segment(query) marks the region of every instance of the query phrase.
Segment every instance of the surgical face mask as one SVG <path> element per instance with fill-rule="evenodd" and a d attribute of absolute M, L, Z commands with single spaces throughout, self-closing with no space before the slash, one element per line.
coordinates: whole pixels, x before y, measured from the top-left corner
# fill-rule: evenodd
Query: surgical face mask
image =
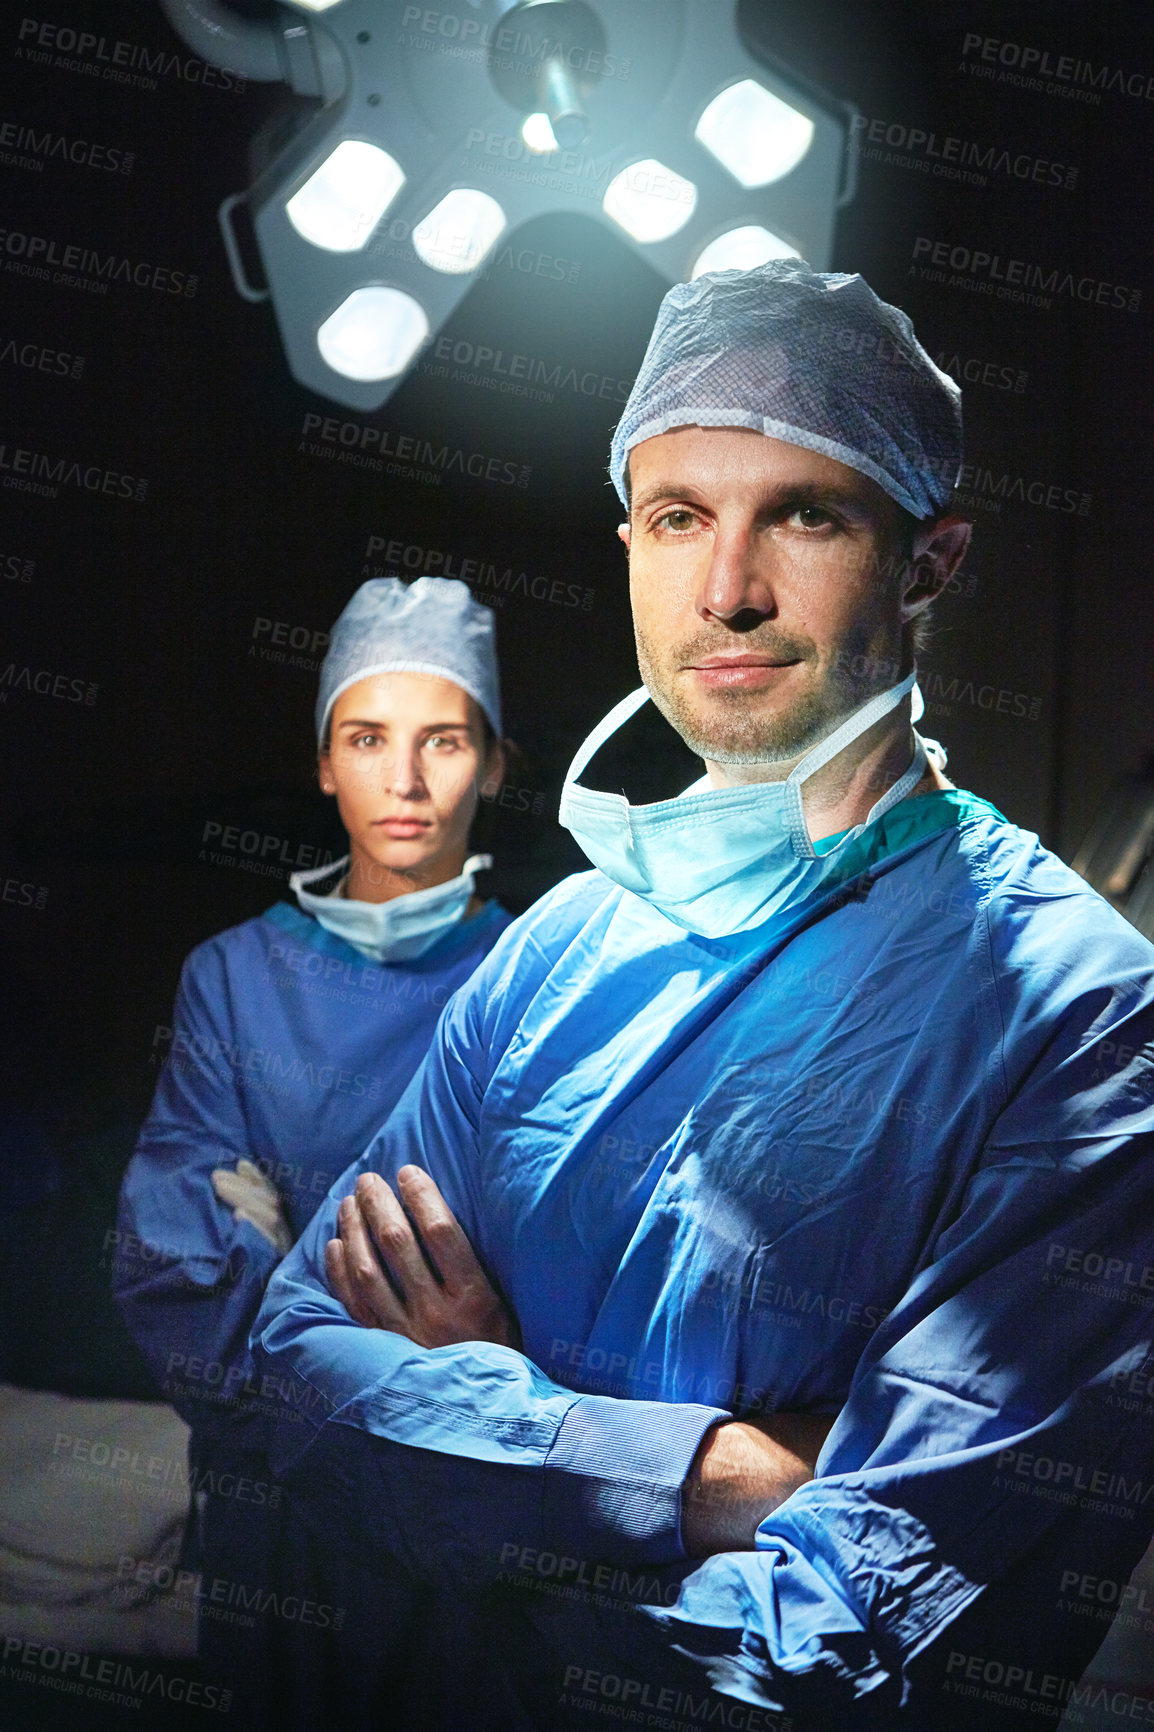
<path fill-rule="evenodd" d="M 467 859 L 460 876 L 427 889 L 407 893 L 382 903 L 369 903 L 334 894 L 320 895 L 310 892 L 305 886 L 330 877 L 348 861 L 348 857 L 315 869 L 294 873 L 288 880 L 302 910 L 314 916 L 326 931 L 344 940 L 363 955 L 378 963 L 407 962 L 420 957 L 463 919 L 474 890 L 474 873 L 492 866 L 492 856 L 478 854 Z"/>
<path fill-rule="evenodd" d="M 807 753 L 783 782 L 716 789 L 697 784 L 675 799 L 634 807 L 623 796 L 579 787 L 576 781 L 599 747 L 649 699 L 644 686 L 613 708 L 577 752 L 564 783 L 559 816 L 593 864 L 613 881 L 651 904 L 675 924 L 708 938 L 732 936 L 784 918 L 839 877 L 845 851 L 860 833 L 909 794 L 927 770 L 927 744 L 915 733 L 915 753 L 908 769 L 871 808 L 864 823 L 850 830 L 831 850 L 819 856 L 808 833 L 802 798 L 802 784 L 914 692 L 914 721 L 923 713 L 914 670 L 904 681 L 860 706 L 834 732 Z"/>

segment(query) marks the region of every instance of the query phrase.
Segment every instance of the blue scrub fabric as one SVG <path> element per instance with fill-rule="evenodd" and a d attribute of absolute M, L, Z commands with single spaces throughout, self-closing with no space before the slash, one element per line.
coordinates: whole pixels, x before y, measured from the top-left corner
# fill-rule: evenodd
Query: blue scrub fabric
<path fill-rule="evenodd" d="M 904 801 L 859 840 L 842 882 L 782 925 L 727 941 L 699 941 L 594 872 L 564 882 L 512 926 L 447 1012 L 422 1072 L 271 1280 L 254 1336 L 258 1367 L 286 1392 L 275 1456 L 325 1541 L 420 1584 L 441 1609 L 424 1630 L 427 1663 L 383 1696 L 409 1726 L 586 1726 L 600 1703 L 693 1721 L 684 1703 L 709 1701 L 715 1724 L 828 1728 L 1037 1725 L 1040 1713 L 999 1702 L 998 1668 L 1060 1710 L 1104 1630 L 1063 1611 L 1069 1569 L 1126 1581 L 1154 1521 L 1154 1399 L 1150 1360 L 1154 1277 L 1154 948 L 1056 858 L 974 796 L 944 791 Z M 356 1325 L 326 1288 L 321 1254 L 340 1200 L 365 1168 L 392 1177 L 409 1160 L 429 1169 L 521 1323 L 524 1352 L 478 1342 L 424 1351 L 397 1335 Z M 812 1480 L 764 1518 L 753 1550 L 688 1561 L 680 1537 L 681 1484 L 711 1424 L 778 1409 L 838 1415 Z"/>
<path fill-rule="evenodd" d="M 254 1372 L 247 1339 L 278 1254 L 265 1238 L 214 1194 L 210 1172 L 248 1158 L 275 1183 L 294 1236 L 301 1233 L 331 1186 L 387 1117 L 428 1050 L 441 1012 L 511 921 L 493 901 L 416 961 L 376 965 L 285 902 L 195 948 L 184 965 L 163 1069 L 121 1191 L 114 1284 L 128 1327 L 166 1396 L 192 1428 L 189 1468 L 193 1512 L 184 1562 L 200 1571 L 200 1652 L 206 1671 L 234 1684 L 246 1723 L 308 1726 L 320 1695 L 338 1695 L 325 1633 L 343 1625 L 352 1633 L 368 1597 L 352 1571 L 313 1547 L 265 1455 L 278 1406 L 273 1386 Z M 313 1681 L 301 1685 L 306 1656 Z"/>

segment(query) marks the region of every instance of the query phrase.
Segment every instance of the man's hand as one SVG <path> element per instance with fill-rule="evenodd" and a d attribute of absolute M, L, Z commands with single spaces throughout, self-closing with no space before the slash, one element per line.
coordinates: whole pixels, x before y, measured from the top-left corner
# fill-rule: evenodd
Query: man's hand
<path fill-rule="evenodd" d="M 408 1164 L 397 1173 L 400 1200 L 377 1174 L 365 1173 L 358 1178 L 354 1194 L 342 1199 L 338 1213 L 339 1238 L 328 1241 L 325 1250 L 326 1272 L 331 1290 L 358 1323 L 394 1332 L 428 1348 L 470 1341 L 486 1341 L 519 1348 L 521 1336 L 515 1319 L 491 1286 L 464 1233 L 431 1177 L 418 1167 Z"/>
<path fill-rule="evenodd" d="M 235 1172 L 227 1168 L 214 1169 L 211 1174 L 211 1181 L 217 1196 L 233 1210 L 234 1221 L 246 1220 L 270 1243 L 280 1256 L 284 1256 L 294 1243 L 294 1236 L 287 1220 L 276 1188 L 263 1172 L 251 1161 L 241 1158 Z"/>
<path fill-rule="evenodd" d="M 686 1551 L 693 1557 L 705 1557 L 726 1551 L 754 1549 L 754 1532 L 762 1520 L 800 1486 L 812 1478 L 818 1454 L 835 1418 L 784 1412 L 757 1422 L 736 1421 L 720 1424 L 706 1433 L 683 1486 L 682 1535 Z"/>

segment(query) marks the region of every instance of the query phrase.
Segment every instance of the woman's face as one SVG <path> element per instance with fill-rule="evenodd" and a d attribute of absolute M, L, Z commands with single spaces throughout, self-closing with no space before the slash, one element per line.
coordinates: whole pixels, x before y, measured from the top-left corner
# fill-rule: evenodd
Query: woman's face
<path fill-rule="evenodd" d="M 390 672 L 366 677 L 343 692 L 332 708 L 328 749 L 319 754 L 320 780 L 323 791 L 334 794 L 350 841 L 349 897 L 376 903 L 447 881 L 461 873 L 467 851 L 468 833 L 481 791 L 491 796 L 499 788 L 503 769 L 501 748 L 495 744 L 486 762 L 481 710 L 464 689 L 444 678 L 408 672 Z"/>

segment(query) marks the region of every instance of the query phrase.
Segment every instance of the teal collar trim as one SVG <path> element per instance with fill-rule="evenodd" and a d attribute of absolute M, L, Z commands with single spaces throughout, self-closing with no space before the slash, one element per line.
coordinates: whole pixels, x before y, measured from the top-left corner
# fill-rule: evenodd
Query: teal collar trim
<path fill-rule="evenodd" d="M 842 863 L 845 869 L 838 877 L 851 877 L 878 864 L 888 856 L 904 850 L 937 832 L 956 827 L 972 818 L 991 818 L 1006 823 L 1004 816 L 989 802 L 965 790 L 948 789 L 907 797 L 872 825 L 847 849 Z M 832 851 L 848 832 L 844 831 L 814 842 L 816 853 L 820 856 Z"/>

